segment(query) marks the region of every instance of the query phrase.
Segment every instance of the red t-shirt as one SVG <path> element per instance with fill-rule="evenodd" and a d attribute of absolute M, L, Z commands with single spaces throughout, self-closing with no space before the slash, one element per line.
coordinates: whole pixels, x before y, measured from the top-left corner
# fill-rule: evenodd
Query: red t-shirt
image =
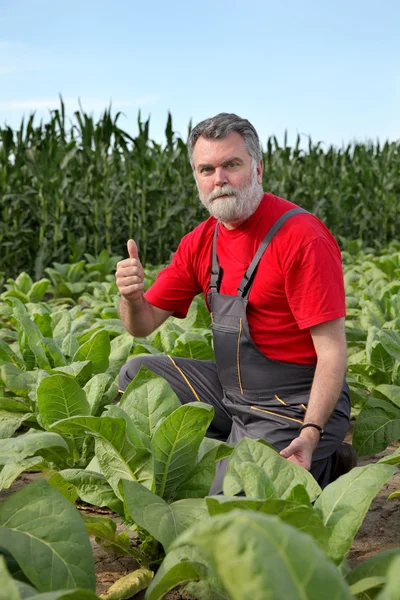
<path fill-rule="evenodd" d="M 320 220 L 310 214 L 301 214 L 290 218 L 276 235 L 262 257 L 249 294 L 247 314 L 251 336 L 258 348 L 271 359 L 304 364 L 316 364 L 316 355 L 309 328 L 320 323 L 345 316 L 345 297 L 340 249 L 333 236 Z M 202 292 L 206 295 L 209 290 L 211 267 L 212 243 L 216 221 L 215 217 L 210 217 L 182 239 L 170 265 L 161 271 L 156 280 L 145 295 L 150 304 L 162 309 L 173 312 L 175 317 L 184 318 L 194 296 Z M 236 295 L 241 280 L 265 235 L 278 218 L 296 205 L 286 200 L 267 193 L 254 214 L 236 229 L 228 230 L 220 223 L 217 241 L 217 253 L 223 276 L 220 292 L 229 295 Z"/>

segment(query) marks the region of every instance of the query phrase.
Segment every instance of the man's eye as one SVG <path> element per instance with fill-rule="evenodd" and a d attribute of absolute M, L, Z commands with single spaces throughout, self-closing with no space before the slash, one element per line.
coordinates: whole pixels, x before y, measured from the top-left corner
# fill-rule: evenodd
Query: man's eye
<path fill-rule="evenodd" d="M 239 165 L 238 164 L 237 162 L 230 162 L 229 164 L 228 162 L 228 166 L 229 168 L 233 168 Z"/>
<path fill-rule="evenodd" d="M 201 169 L 201 173 L 206 172 L 208 172 L 212 171 L 212 167 L 204 167 Z"/>

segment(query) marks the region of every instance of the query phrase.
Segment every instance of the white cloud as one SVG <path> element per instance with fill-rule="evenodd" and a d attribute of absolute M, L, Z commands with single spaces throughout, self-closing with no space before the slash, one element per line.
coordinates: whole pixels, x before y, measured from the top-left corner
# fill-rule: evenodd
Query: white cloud
<path fill-rule="evenodd" d="M 90 111 L 102 111 L 111 105 L 112 109 L 118 109 L 138 107 L 155 103 L 161 98 L 156 94 L 150 94 L 130 99 L 117 99 L 83 98 L 79 99 L 70 97 L 62 98 L 67 111 L 79 110 L 80 104 L 85 112 Z M 60 107 L 60 100 L 57 96 L 53 98 L 32 98 L 24 100 L 16 100 L 0 101 L 0 110 L 15 111 L 28 110 L 32 111 L 51 110 Z"/>

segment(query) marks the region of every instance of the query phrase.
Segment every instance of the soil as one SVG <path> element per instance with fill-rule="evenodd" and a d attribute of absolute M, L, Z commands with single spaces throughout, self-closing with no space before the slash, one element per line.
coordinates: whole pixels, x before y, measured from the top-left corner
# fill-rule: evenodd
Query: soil
<path fill-rule="evenodd" d="M 349 552 L 347 558 L 351 568 L 377 552 L 393 547 L 400 547 L 400 499 L 388 500 L 388 496 L 395 491 L 400 490 L 400 470 L 383 487 L 372 503 L 370 508 Z M 104 594 L 111 585 L 121 577 L 138 568 L 137 562 L 132 557 L 118 557 L 106 552 L 92 539 L 97 578 L 97 594 Z M 42 475 L 23 473 L 13 484 L 10 489 L 0 492 L 0 503 L 4 501 L 8 496 Z M 362 466 L 376 462 L 382 457 L 393 453 L 399 444 L 394 444 L 381 453 L 360 458 L 358 465 Z M 182 591 L 177 590 L 171 592 L 165 596 L 165 600 L 194 600 L 192 596 Z M 106 514 L 103 509 L 96 510 L 92 508 L 90 514 Z M 135 595 L 134 600 L 143 600 L 145 592 Z M 80 509 L 87 511 L 87 506 Z M 120 524 L 118 529 L 122 530 Z"/>

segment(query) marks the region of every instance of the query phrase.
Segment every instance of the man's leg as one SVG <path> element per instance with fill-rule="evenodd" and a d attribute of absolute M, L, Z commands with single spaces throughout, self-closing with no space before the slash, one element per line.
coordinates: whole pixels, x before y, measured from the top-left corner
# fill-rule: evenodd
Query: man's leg
<path fill-rule="evenodd" d="M 245 437 L 253 439 L 263 439 L 272 444 L 279 451 L 283 450 L 298 434 L 299 427 L 304 417 L 305 411 L 301 406 L 302 398 L 295 405 L 279 406 L 278 400 L 275 405 L 267 404 L 260 409 L 255 410 L 247 405 L 241 405 L 239 414 L 233 417 L 233 423 L 231 432 L 227 442 L 235 444 Z M 336 456 L 340 457 L 342 443 L 349 427 L 350 405 L 347 385 L 345 385 L 337 406 L 325 428 L 325 434 L 314 453 L 310 471 L 322 489 L 333 480 L 332 473 L 338 461 Z M 222 484 L 228 462 L 226 459 L 217 463 L 217 472 L 210 494 L 219 494 L 222 490 Z M 349 471 L 355 464 L 354 457 L 348 453 L 349 457 L 341 471 L 337 469 L 337 477 Z M 233 413 L 238 410 L 239 406 L 232 404 L 230 408 Z"/>
<path fill-rule="evenodd" d="M 232 423 L 231 417 L 222 404 L 223 391 L 217 375 L 216 366 L 212 361 L 202 361 L 178 357 L 173 357 L 162 355 L 141 355 L 130 360 L 122 367 L 119 377 L 119 390 L 123 392 L 139 371 L 142 366 L 161 376 L 167 381 L 178 397 L 182 404 L 199 401 L 212 405 L 214 409 L 214 417 L 206 436 L 225 441 L 229 437 Z"/>

